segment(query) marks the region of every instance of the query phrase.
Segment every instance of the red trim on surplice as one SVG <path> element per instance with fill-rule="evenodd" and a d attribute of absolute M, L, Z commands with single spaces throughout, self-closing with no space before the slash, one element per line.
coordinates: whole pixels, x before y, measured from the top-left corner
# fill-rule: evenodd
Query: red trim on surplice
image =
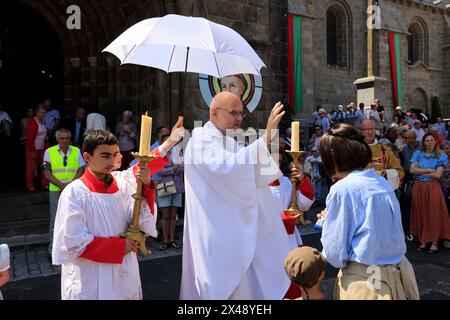
<path fill-rule="evenodd" d="M 94 237 L 93 241 L 89 243 L 84 251 L 80 256 L 80 257 L 96 262 L 103 263 L 120 264 L 122 263 L 125 251 L 126 240 L 122 238 L 115 237 L 107 238 Z"/>
<path fill-rule="evenodd" d="M 280 183 L 278 179 L 276 180 L 269 184 L 271 185 L 268 185 L 272 187 L 279 186 L 280 186 Z"/>
<path fill-rule="evenodd" d="M 299 189 L 301 194 L 311 200 L 315 199 L 314 198 L 314 190 L 309 181 L 307 178 L 304 178 L 300 183 L 298 186 L 298 190 Z"/>
<path fill-rule="evenodd" d="M 169 161 L 167 157 L 162 158 L 158 149 L 159 148 L 155 148 L 151 153 L 152 154 L 156 157 L 146 165 L 150 170 L 152 175 L 153 175 L 159 171 L 167 165 Z"/>
<path fill-rule="evenodd" d="M 80 179 L 86 186 L 91 192 L 110 194 L 116 193 L 119 190 L 117 184 L 116 180 L 112 176 L 109 178 L 113 179 L 111 184 L 107 187 L 105 186 L 105 182 L 98 179 L 91 171 L 89 166 L 83 175 Z"/>

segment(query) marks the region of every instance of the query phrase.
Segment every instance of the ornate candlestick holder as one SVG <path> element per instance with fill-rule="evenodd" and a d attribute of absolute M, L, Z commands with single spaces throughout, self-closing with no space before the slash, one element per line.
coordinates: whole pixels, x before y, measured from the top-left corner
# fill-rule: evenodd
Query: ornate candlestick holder
<path fill-rule="evenodd" d="M 304 212 L 300 211 L 297 205 L 297 186 L 298 180 L 295 178 L 291 178 L 292 187 L 291 196 L 291 203 L 288 209 L 287 210 L 287 214 L 290 215 L 294 215 L 301 214 L 297 219 L 301 224 L 306 225 L 307 223 L 304 218 Z M 293 159 L 293 166 L 298 167 L 298 160 L 301 155 L 305 153 L 304 151 L 292 151 L 286 150 L 286 152 L 290 154 Z"/>
<path fill-rule="evenodd" d="M 131 196 L 135 199 L 133 210 L 133 216 L 131 224 L 130 223 L 128 227 L 128 231 L 120 235 L 123 238 L 129 239 L 135 241 L 139 244 L 139 250 L 145 255 L 151 254 L 151 250 L 146 248 L 146 238 L 148 237 L 145 233 L 140 230 L 138 224 L 140 212 L 140 207 L 142 199 L 142 180 L 140 177 L 137 182 L 137 188 L 136 193 Z M 132 153 L 133 157 L 140 163 L 147 165 L 156 156 L 152 155 L 141 155 L 137 153 Z"/>

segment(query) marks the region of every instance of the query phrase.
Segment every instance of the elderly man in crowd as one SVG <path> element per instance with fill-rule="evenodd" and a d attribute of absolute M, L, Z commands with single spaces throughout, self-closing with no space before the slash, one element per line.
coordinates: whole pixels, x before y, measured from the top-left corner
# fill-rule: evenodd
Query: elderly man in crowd
<path fill-rule="evenodd" d="M 50 222 L 49 229 L 50 243 L 48 249 L 49 256 L 51 255 L 52 249 L 54 225 L 59 198 L 62 191 L 68 184 L 82 175 L 84 171 L 85 162 L 82 156 L 79 148 L 70 145 L 71 134 L 68 129 L 60 129 L 56 131 L 56 139 L 58 144 L 47 149 L 44 154 L 44 162 L 43 164 L 45 177 L 49 182 L 49 194 Z"/>
<path fill-rule="evenodd" d="M 406 144 L 403 149 L 401 153 L 401 161 L 405 174 L 403 186 L 400 198 L 402 213 L 402 220 L 403 228 L 406 234 L 406 240 L 411 241 L 413 240 L 413 236 L 410 233 L 410 216 L 412 196 L 412 189 L 414 177 L 410 172 L 411 162 L 412 157 L 414 152 L 421 149 L 421 143 L 416 141 L 416 133 L 412 130 L 407 130 L 403 135 Z"/>
<path fill-rule="evenodd" d="M 365 139 L 366 143 L 370 146 L 372 153 L 372 157 L 371 162 L 368 167 L 374 168 L 377 174 L 386 178 L 390 183 L 394 190 L 398 188 L 404 176 L 404 171 L 400 164 L 391 150 L 383 145 L 380 145 L 375 135 L 375 122 L 369 119 L 364 119 L 360 125 L 360 130 Z"/>

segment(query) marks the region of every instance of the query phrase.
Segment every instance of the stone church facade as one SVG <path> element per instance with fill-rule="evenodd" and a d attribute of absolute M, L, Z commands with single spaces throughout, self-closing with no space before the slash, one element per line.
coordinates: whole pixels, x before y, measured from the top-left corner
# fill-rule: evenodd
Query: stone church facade
<path fill-rule="evenodd" d="M 374 32 L 374 76 L 386 79 L 384 96 L 379 97 L 384 106 L 393 106 L 392 83 L 390 65 L 388 33 L 395 32 L 400 34 L 402 82 L 404 101 L 404 107 L 431 107 L 431 98 L 436 95 L 439 99 L 445 115 L 450 116 L 450 9 L 445 9 L 445 2 L 438 6 L 433 5 L 431 1 L 389 0 L 379 0 L 378 4 L 381 24 Z M 304 111 L 312 112 L 313 106 L 321 105 L 330 111 L 340 104 L 346 105 L 351 101 L 356 101 L 356 89 L 353 83 L 357 79 L 367 77 L 367 1 L 335 0 L 323 0 L 307 1 L 289 0 L 289 12 L 303 16 L 303 58 Z M 337 37 L 334 60 L 327 51 L 332 36 Z M 335 30 L 327 30 L 327 22 L 333 18 L 337 26 Z M 340 31 L 335 35 L 331 34 L 336 30 Z"/>
<path fill-rule="evenodd" d="M 114 125 L 120 112 L 128 108 L 138 115 L 147 110 L 154 116 L 157 125 L 173 123 L 180 111 L 182 103 L 186 127 L 192 128 L 195 120 L 207 121 L 209 111 L 200 94 L 197 74 L 188 74 L 185 98 L 180 97 L 182 78 L 180 74 L 167 74 L 162 71 L 139 66 L 127 65 L 121 66 L 117 58 L 101 51 L 124 30 L 143 19 L 162 16 L 171 13 L 187 15 L 193 7 L 192 16 L 200 16 L 232 28 L 241 34 L 258 53 L 268 68 L 262 69 L 263 95 L 258 108 L 249 116 L 248 124 L 263 128 L 269 111 L 276 100 L 286 100 L 288 90 L 287 27 L 287 14 L 291 13 L 302 16 L 303 96 L 303 108 L 295 117 L 307 119 L 318 104 L 330 110 L 338 105 L 356 101 L 356 87 L 353 83 L 356 79 L 365 77 L 367 72 L 366 34 L 367 0 L 133 0 L 62 0 L 14 0 L 31 9 L 43 18 L 55 32 L 62 49 L 63 70 L 62 109 L 68 114 L 77 106 L 91 102 L 98 103 L 100 109 Z M 374 68 L 375 75 L 387 79 L 386 87 L 391 88 L 390 66 L 387 35 L 390 30 L 401 34 L 401 54 L 405 106 L 431 106 L 431 98 L 438 95 L 446 115 L 450 115 L 450 9 L 445 9 L 445 5 L 433 6 L 432 1 L 406 0 L 381 0 L 377 2 L 381 9 L 381 28 L 375 31 Z M 71 5 L 78 5 L 81 11 L 81 29 L 69 30 L 66 23 L 69 16 L 66 10 Z M 386 106 L 393 105 L 392 94 L 390 88 L 381 102 Z M 334 19 L 336 33 L 331 36 L 326 20 Z M 326 50 L 330 37 L 334 37 L 334 54 Z"/>

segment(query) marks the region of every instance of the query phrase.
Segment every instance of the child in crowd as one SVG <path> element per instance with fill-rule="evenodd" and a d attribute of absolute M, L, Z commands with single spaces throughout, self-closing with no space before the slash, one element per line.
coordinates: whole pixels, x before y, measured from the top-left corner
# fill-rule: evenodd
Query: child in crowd
<path fill-rule="evenodd" d="M 299 286 L 302 291 L 302 296 L 297 300 L 322 300 L 327 299 L 320 288 L 320 282 L 325 278 L 325 269 L 326 263 L 320 252 L 314 248 L 306 246 L 302 246 L 291 251 L 286 258 L 284 264 L 285 271 L 292 282 Z"/>

